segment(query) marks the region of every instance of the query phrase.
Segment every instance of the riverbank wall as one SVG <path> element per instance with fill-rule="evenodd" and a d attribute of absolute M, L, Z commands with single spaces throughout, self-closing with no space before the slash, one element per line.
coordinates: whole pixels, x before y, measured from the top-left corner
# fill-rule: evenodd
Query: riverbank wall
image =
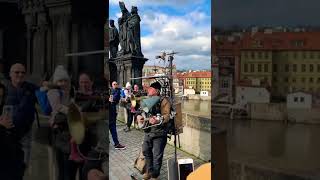
<path fill-rule="evenodd" d="M 249 106 L 249 117 L 250 119 L 261 120 L 280 121 L 294 123 L 316 124 L 320 124 L 320 108 L 302 109 L 289 109 L 287 108 L 285 103 L 250 103 Z"/>
<path fill-rule="evenodd" d="M 211 96 L 201 96 L 198 94 L 190 95 L 190 94 L 187 96 L 189 100 L 199 100 L 210 101 L 211 100 Z"/>

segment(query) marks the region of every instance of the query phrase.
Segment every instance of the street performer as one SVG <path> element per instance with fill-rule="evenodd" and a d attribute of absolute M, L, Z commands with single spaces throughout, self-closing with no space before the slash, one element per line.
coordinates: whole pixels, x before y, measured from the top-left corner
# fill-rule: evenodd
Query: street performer
<path fill-rule="evenodd" d="M 150 112 L 152 115 L 149 120 L 149 124 L 153 125 L 158 123 L 156 116 L 159 112 L 163 118 L 163 123 L 157 126 L 155 126 L 145 129 L 145 134 L 143 143 L 142 148 L 143 155 L 145 156 L 146 166 L 147 172 L 143 175 L 143 179 L 148 179 L 157 180 L 160 174 L 160 170 L 161 168 L 164 150 L 167 142 L 167 123 L 170 118 L 170 113 L 171 105 L 169 99 L 166 97 L 162 97 L 158 103 L 151 108 Z M 161 84 L 158 82 L 153 82 L 148 89 L 148 95 L 150 98 L 156 96 L 160 96 Z M 144 119 L 142 115 L 138 114 L 137 119 L 140 123 L 144 123 Z"/>

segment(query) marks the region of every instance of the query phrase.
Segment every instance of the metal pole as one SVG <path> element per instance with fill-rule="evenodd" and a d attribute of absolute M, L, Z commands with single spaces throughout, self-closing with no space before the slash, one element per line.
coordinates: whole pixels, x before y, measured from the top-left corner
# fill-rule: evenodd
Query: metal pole
<path fill-rule="evenodd" d="M 169 79 L 170 87 L 170 96 L 172 101 L 172 105 L 174 105 L 174 101 L 173 84 L 173 59 L 174 59 L 172 55 L 171 54 L 168 58 L 169 62 L 169 66 L 170 70 L 169 68 L 170 72 L 169 70 L 170 75 Z M 173 122 L 174 132 L 173 130 L 174 135 L 174 139 L 175 153 L 175 163 L 177 163 L 177 143 L 176 130 L 175 121 L 175 117 L 172 118 L 174 118 Z M 173 110 L 175 111 L 175 109 L 173 106 Z"/>

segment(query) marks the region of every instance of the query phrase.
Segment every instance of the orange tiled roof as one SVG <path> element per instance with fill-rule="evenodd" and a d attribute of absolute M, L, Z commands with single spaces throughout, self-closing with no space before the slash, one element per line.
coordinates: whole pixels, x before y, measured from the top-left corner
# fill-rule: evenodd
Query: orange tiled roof
<path fill-rule="evenodd" d="M 245 50 L 259 49 L 264 50 L 320 50 L 320 32 L 274 32 L 270 34 L 265 33 L 261 32 L 258 32 L 254 34 L 249 33 L 245 33 L 241 41 L 240 48 L 240 49 Z"/>
<path fill-rule="evenodd" d="M 176 74 L 177 78 L 211 78 L 211 71 L 198 71 L 200 72 L 195 72 L 181 73 L 177 74 L 179 73 Z"/>
<path fill-rule="evenodd" d="M 243 33 L 242 39 L 233 41 L 229 41 L 225 38 L 218 42 L 213 39 L 213 48 L 216 52 L 218 56 L 221 55 L 237 55 L 242 50 L 320 50 L 320 32 L 273 32 L 271 33 L 257 32 L 253 34 L 251 32 Z"/>

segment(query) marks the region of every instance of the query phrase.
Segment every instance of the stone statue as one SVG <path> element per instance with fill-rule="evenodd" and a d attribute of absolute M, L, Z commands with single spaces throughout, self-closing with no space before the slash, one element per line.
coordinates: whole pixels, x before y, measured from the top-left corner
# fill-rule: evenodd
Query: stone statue
<path fill-rule="evenodd" d="M 109 38 L 110 51 L 111 57 L 112 58 L 116 58 L 117 56 L 119 41 L 119 36 L 118 31 L 114 24 L 114 20 L 110 20 Z"/>
<path fill-rule="evenodd" d="M 133 6 L 132 6 L 130 18 L 129 16 L 128 21 L 128 27 L 127 40 L 129 47 L 129 53 L 130 51 L 132 55 L 141 56 L 143 56 L 141 51 L 140 32 L 140 22 L 141 20 L 139 14 L 138 16 L 138 11 L 137 7 Z"/>
<path fill-rule="evenodd" d="M 119 53 L 119 55 L 123 55 L 128 53 L 129 52 L 129 48 L 127 42 L 127 19 L 129 18 L 130 14 L 128 10 L 126 8 L 124 3 L 123 2 L 119 2 L 119 4 L 122 14 L 122 18 L 121 16 L 118 20 L 119 30 L 119 37 L 121 49 Z"/>

